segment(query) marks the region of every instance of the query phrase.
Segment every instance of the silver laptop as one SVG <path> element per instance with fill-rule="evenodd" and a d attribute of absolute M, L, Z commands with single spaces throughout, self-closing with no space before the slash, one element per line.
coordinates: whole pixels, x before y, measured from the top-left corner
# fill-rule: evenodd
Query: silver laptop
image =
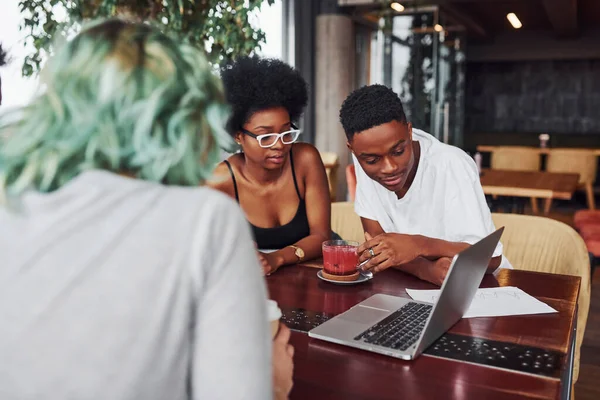
<path fill-rule="evenodd" d="M 382 294 L 376 294 L 345 312 L 327 321 L 309 332 L 309 336 L 319 339 L 408 360 L 416 358 L 430 345 L 461 319 L 468 308 L 483 278 L 504 229 L 501 228 L 458 254 L 454 258 L 442 286 L 438 300 L 434 305 L 399 297 Z"/>

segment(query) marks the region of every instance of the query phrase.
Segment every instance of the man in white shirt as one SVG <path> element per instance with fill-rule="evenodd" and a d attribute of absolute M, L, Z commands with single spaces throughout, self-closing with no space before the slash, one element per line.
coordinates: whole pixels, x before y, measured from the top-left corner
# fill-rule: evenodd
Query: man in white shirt
<path fill-rule="evenodd" d="M 369 260 L 364 268 L 376 272 L 393 267 L 439 285 L 443 282 L 453 256 L 495 230 L 494 224 L 481 187 L 477 167 L 471 158 L 461 149 L 442 143 L 429 134 L 414 128 L 406 119 L 400 99 L 391 89 L 381 85 L 364 86 L 350 94 L 341 107 L 340 120 L 344 128 L 355 165 L 357 180 L 355 210 L 361 218 L 367 241 L 359 247 L 360 261 Z M 498 245 L 487 271 L 492 273 L 499 267 L 510 267 L 508 261 L 502 257 L 502 244 Z"/>

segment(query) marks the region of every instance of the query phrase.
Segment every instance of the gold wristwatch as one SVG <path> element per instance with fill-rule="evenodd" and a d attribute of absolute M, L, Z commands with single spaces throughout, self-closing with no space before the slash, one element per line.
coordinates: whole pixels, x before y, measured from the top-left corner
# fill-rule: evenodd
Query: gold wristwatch
<path fill-rule="evenodd" d="M 303 250 L 299 247 L 294 245 L 290 245 L 287 247 L 290 247 L 294 249 L 295 250 L 294 254 L 297 256 L 299 261 L 300 261 L 304 258 L 305 254 Z"/>

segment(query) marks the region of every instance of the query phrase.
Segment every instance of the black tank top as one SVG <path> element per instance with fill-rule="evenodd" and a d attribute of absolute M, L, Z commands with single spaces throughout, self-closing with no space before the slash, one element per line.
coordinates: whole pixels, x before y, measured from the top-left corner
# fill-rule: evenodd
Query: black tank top
<path fill-rule="evenodd" d="M 292 153 L 290 150 L 290 163 L 294 184 L 299 200 L 299 204 L 296 214 L 290 222 L 279 227 L 267 228 L 258 227 L 250 223 L 255 240 L 259 249 L 281 249 L 297 242 L 310 234 L 310 228 L 307 215 L 305 201 L 301 196 L 296 179 L 293 161 Z M 235 176 L 232 168 L 229 162 L 225 161 L 232 177 L 237 202 L 239 203 L 239 195 Z"/>

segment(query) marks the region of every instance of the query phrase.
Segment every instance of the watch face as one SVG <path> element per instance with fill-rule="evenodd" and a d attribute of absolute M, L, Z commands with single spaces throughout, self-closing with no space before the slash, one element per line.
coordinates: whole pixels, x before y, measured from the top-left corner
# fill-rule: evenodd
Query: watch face
<path fill-rule="evenodd" d="M 302 258 L 304 257 L 304 251 L 300 248 L 296 248 L 295 255 L 296 253 L 297 257 Z"/>

